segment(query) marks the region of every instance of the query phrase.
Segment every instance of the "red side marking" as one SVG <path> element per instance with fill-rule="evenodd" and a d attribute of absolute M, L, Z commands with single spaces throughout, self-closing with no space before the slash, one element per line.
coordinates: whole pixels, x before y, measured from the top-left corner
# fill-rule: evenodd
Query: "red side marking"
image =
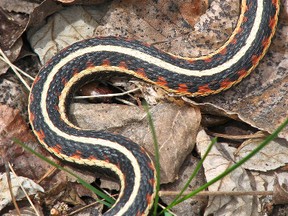
<path fill-rule="evenodd" d="M 62 149 L 61 145 L 57 144 L 55 146 L 51 147 L 50 146 L 51 151 L 52 151 L 57 154 L 60 154 L 62 150 Z"/>
<path fill-rule="evenodd" d="M 143 154 L 146 154 L 146 152 L 144 148 L 140 146 L 140 149 Z"/>
<path fill-rule="evenodd" d="M 271 29 L 274 29 L 275 26 L 277 22 L 278 21 L 274 18 L 276 17 L 272 17 L 271 19 L 270 17 L 269 26 Z"/>
<path fill-rule="evenodd" d="M 73 76 L 77 75 L 78 73 L 79 75 L 79 70 L 76 68 L 74 68 L 73 71 Z"/>
<path fill-rule="evenodd" d="M 232 82 L 227 78 L 220 83 L 222 89 L 223 87 L 224 89 L 228 87 L 230 87 L 233 82 Z"/>
<path fill-rule="evenodd" d="M 230 42 L 235 45 L 237 43 L 237 39 L 236 38 L 232 38 L 234 39 Z"/>
<path fill-rule="evenodd" d="M 45 137 L 45 134 L 43 130 L 38 130 L 40 131 L 35 131 L 35 133 L 40 141 L 43 141 Z"/>
<path fill-rule="evenodd" d="M 250 4 L 245 7 L 245 11 L 249 10 L 251 7 L 252 9 L 253 3 L 251 2 Z"/>
<path fill-rule="evenodd" d="M 272 0 L 272 4 L 276 7 L 278 6 L 278 0 Z"/>
<path fill-rule="evenodd" d="M 59 52 L 64 53 L 67 49 L 68 51 L 69 46 L 68 46 L 64 48 Z"/>
<path fill-rule="evenodd" d="M 241 77 L 245 77 L 247 75 L 247 71 L 244 69 L 237 72 L 237 74 L 239 75 L 239 79 Z"/>
<path fill-rule="evenodd" d="M 158 79 L 156 83 L 157 85 L 162 86 L 167 86 L 167 82 L 165 78 L 163 77 L 158 77 Z"/>
<path fill-rule="evenodd" d="M 244 23 L 248 21 L 248 17 L 243 17 L 243 21 Z"/>
<path fill-rule="evenodd" d="M 154 163 L 148 162 L 148 167 L 152 170 L 153 170 L 154 172 L 155 168 L 153 164 Z"/>
<path fill-rule="evenodd" d="M 40 79 L 41 78 L 37 75 L 34 80 L 33 85 L 35 85 Z"/>
<path fill-rule="evenodd" d="M 137 214 L 135 215 L 137 216 L 141 216 L 142 215 L 140 211 L 138 210 Z"/>
<path fill-rule="evenodd" d="M 61 97 L 60 99 L 61 93 L 62 92 L 57 92 L 56 94 L 60 102 Z"/>
<path fill-rule="evenodd" d="M 148 205 L 151 204 L 152 200 L 152 195 L 148 194 L 146 194 L 146 200 Z"/>
<path fill-rule="evenodd" d="M 104 157 L 104 161 L 108 163 L 110 163 L 109 156 L 108 158 L 105 154 Z"/>
<path fill-rule="evenodd" d="M 208 84 L 206 84 L 202 86 L 199 86 L 198 91 L 200 93 L 206 94 L 207 93 L 211 92 L 213 91 L 209 88 Z"/>
<path fill-rule="evenodd" d="M 248 7 L 245 3 L 243 10 L 245 13 L 248 9 Z"/>
<path fill-rule="evenodd" d="M 71 154 L 71 157 L 78 160 L 82 158 L 82 153 L 78 150 L 76 150 L 72 156 Z"/>
<path fill-rule="evenodd" d="M 128 69 L 128 67 L 126 63 L 127 62 L 121 61 L 118 66 L 120 67 L 118 68 L 127 69 Z"/>
<path fill-rule="evenodd" d="M 220 52 L 221 55 L 226 55 L 227 51 L 227 48 L 225 46 Z"/>
<path fill-rule="evenodd" d="M 59 106 L 58 105 L 54 105 L 54 109 L 57 111 L 59 111 Z"/>
<path fill-rule="evenodd" d="M 45 64 L 45 66 L 50 64 L 52 61 L 52 59 L 49 59 Z"/>
<path fill-rule="evenodd" d="M 61 80 L 62 84 L 65 85 L 67 84 L 67 80 L 64 76 Z"/>
<path fill-rule="evenodd" d="M 178 87 L 177 91 L 181 92 L 182 93 L 187 93 L 188 92 L 188 88 L 186 84 L 182 83 L 183 84 L 179 84 Z"/>
<path fill-rule="evenodd" d="M 240 26 L 237 30 L 237 34 L 240 34 L 243 30 Z"/>
<path fill-rule="evenodd" d="M 86 159 L 91 160 L 98 160 L 95 156 L 91 155 Z"/>
<path fill-rule="evenodd" d="M 86 67 L 87 68 L 94 68 L 96 66 L 92 63 L 94 62 L 88 61 L 87 60 Z"/>
<path fill-rule="evenodd" d="M 34 122 L 35 118 L 35 117 L 34 113 L 30 112 L 30 114 L 29 118 L 30 122 Z"/>
<path fill-rule="evenodd" d="M 212 58 L 209 57 L 203 60 L 207 63 L 208 63 L 212 61 Z"/>
<path fill-rule="evenodd" d="M 170 55 L 171 58 L 175 60 L 179 59 L 178 58 L 178 57 L 174 55 Z"/>
<path fill-rule="evenodd" d="M 30 103 L 33 102 L 34 98 L 34 95 L 32 93 L 30 96 Z"/>
<path fill-rule="evenodd" d="M 108 59 L 104 59 L 102 62 L 102 66 L 110 66 L 110 60 Z"/>
<path fill-rule="evenodd" d="M 147 76 L 145 72 L 144 68 L 138 68 L 136 72 L 137 75 L 144 78 L 147 78 Z"/>
<path fill-rule="evenodd" d="M 268 46 L 270 42 L 269 37 L 267 37 L 262 41 L 262 45 L 264 48 Z"/>
<path fill-rule="evenodd" d="M 187 59 L 187 61 L 191 64 L 192 64 L 196 61 L 194 60 L 191 58 L 192 59 Z"/>
<path fill-rule="evenodd" d="M 253 65 L 259 64 L 258 63 L 260 60 L 260 56 L 254 55 L 252 56 L 252 60 L 251 60 Z"/>
<path fill-rule="evenodd" d="M 156 179 L 152 178 L 148 180 L 149 184 L 152 186 L 155 184 L 155 180 Z"/>
<path fill-rule="evenodd" d="M 128 37 L 123 39 L 128 42 L 133 42 L 135 40 L 131 38 L 133 37 Z M 118 38 L 117 38 L 118 40 L 120 39 Z"/>
<path fill-rule="evenodd" d="M 151 48 L 151 44 L 143 42 L 142 41 L 142 45 L 144 45 L 144 46 L 149 48 L 150 46 Z"/>
<path fill-rule="evenodd" d="M 119 170 L 121 170 L 121 167 L 119 162 L 118 161 L 117 165 L 116 165 Z"/>

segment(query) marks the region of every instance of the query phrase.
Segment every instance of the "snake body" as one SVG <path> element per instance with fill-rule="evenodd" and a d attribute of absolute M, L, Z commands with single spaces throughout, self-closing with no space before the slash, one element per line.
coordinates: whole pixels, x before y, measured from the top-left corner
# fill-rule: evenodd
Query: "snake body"
<path fill-rule="evenodd" d="M 54 56 L 40 71 L 33 84 L 29 99 L 29 118 L 34 132 L 41 144 L 50 152 L 63 160 L 85 166 L 92 167 L 96 166 L 109 169 L 116 173 L 121 183 L 121 189 L 118 200 L 111 209 L 103 215 L 147 215 L 154 200 L 156 179 L 155 169 L 152 161 L 143 148 L 122 136 L 100 131 L 84 130 L 72 124 L 67 115 L 67 109 L 73 94 L 77 88 L 100 74 L 111 73 L 122 73 L 131 75 L 161 87 L 168 91 L 181 95 L 194 96 L 203 96 L 218 93 L 241 81 L 245 77 L 254 69 L 265 54 L 270 44 L 275 31 L 278 18 L 280 0 L 242 0 L 241 11 L 237 26 L 228 40 L 223 46 L 209 55 L 197 58 L 186 58 L 169 54 L 135 40 L 131 40 L 113 37 L 95 38 L 78 42 L 64 49 Z"/>

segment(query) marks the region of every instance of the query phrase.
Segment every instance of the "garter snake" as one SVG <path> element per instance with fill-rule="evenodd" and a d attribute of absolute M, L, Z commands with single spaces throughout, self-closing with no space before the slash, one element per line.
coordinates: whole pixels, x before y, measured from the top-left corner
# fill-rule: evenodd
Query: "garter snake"
<path fill-rule="evenodd" d="M 40 71 L 33 84 L 29 99 L 29 119 L 35 134 L 42 145 L 49 151 L 63 160 L 85 166 L 96 166 L 109 169 L 118 175 L 121 185 L 119 197 L 114 206 L 104 215 L 147 215 L 152 204 L 155 193 L 156 176 L 154 166 L 152 161 L 143 148 L 124 137 L 106 132 L 100 131 L 84 130 L 72 124 L 68 119 L 67 110 L 71 97 L 77 88 L 100 74 L 111 73 L 122 73 L 131 75 L 161 87 L 168 91 L 181 95 L 194 96 L 204 96 L 218 93 L 241 81 L 245 77 L 254 69 L 265 54 L 270 44 L 277 25 L 280 0 L 242 0 L 241 11 L 236 28 L 225 44 L 209 55 L 196 58 L 186 58 L 163 52 L 152 46 L 147 45 L 135 40 L 113 37 L 94 38 L 77 42 L 56 54 Z"/>

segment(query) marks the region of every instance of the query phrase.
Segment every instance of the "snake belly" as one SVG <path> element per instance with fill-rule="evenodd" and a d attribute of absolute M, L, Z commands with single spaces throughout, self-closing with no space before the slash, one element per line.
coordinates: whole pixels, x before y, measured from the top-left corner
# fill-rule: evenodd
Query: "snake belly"
<path fill-rule="evenodd" d="M 143 148 L 125 137 L 101 131 L 85 130 L 77 127 L 70 122 L 67 114 L 67 110 L 73 94 L 78 87 L 100 74 L 111 73 L 122 73 L 131 75 L 163 88 L 168 91 L 179 95 L 196 96 L 203 96 L 215 94 L 229 88 L 243 79 L 254 69 L 265 54 L 270 44 L 277 25 L 280 0 L 243 0 L 241 4 L 241 11 L 236 28 L 225 44 L 214 52 L 206 56 L 195 58 L 186 58 L 169 54 L 135 40 L 114 37 L 94 38 L 78 42 L 64 49 L 54 56 L 40 71 L 33 84 L 29 99 L 29 118 L 32 128 L 40 143 L 50 152 L 65 161 L 88 167 L 100 167 L 109 169 L 116 173 L 121 184 L 121 188 L 118 199 L 111 209 L 103 215 L 148 215 L 155 195 L 156 175 L 153 162 Z"/>

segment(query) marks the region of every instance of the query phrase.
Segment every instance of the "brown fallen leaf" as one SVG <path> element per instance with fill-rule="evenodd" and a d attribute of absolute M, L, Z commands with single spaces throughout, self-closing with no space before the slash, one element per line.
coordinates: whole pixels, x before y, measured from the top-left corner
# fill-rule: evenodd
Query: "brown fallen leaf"
<path fill-rule="evenodd" d="M 258 201 L 253 198 L 253 196 L 210 196 L 208 204 L 205 210 L 205 214 L 233 215 L 257 215 L 257 207 Z M 207 181 L 211 180 L 223 172 L 229 167 L 234 164 L 234 158 L 233 153 L 238 149 L 231 147 L 226 143 L 216 142 L 203 163 L 205 174 Z M 208 187 L 208 191 L 251 191 L 254 189 L 253 182 L 249 176 L 249 172 L 241 167 L 236 170 L 232 172 L 228 175 Z M 210 138 L 202 129 L 197 136 L 197 148 L 201 155 L 203 156 L 211 142 Z"/>
<path fill-rule="evenodd" d="M 13 63 L 18 57 L 23 46 L 22 36 L 23 34 L 29 26 L 31 27 L 43 22 L 44 18 L 51 14 L 51 13 L 55 12 L 55 7 L 57 8 L 56 4 L 51 1 L 44 0 L 41 4 L 35 2 L 27 1 L 5 0 L 0 0 L 0 14 L 1 26 L 0 33 L 1 37 L 0 46 L 1 49 L 9 59 Z M 6 72 L 9 67 L 8 64 L 1 60 L 0 61 L 0 75 Z M 43 8 L 48 5 L 49 10 Z M 39 9 L 41 10 L 39 14 Z"/>
<path fill-rule="evenodd" d="M 276 174 L 274 182 L 274 188 L 273 203 L 276 204 L 287 204 L 288 202 L 288 188 L 287 181 L 280 185 L 279 180 Z"/>
<path fill-rule="evenodd" d="M 23 188 L 28 195 L 36 195 L 40 190 L 40 192 L 44 192 L 43 188 L 31 180 L 27 178 L 20 176 L 18 176 L 14 175 L 11 171 L 10 176 L 11 184 L 12 188 L 11 188 L 13 195 L 17 201 L 23 200 L 26 196 L 22 189 Z M 2 173 L 4 174 L 0 174 L 0 192 L 1 190 L 0 197 L 1 202 L 0 205 L 0 211 L 2 210 L 8 205 L 12 203 L 11 199 L 11 195 L 8 186 L 8 179 L 6 173 Z"/>
<path fill-rule="evenodd" d="M 277 170 L 277 169 L 285 166 L 285 164 L 288 164 L 288 148 L 288 142 L 284 139 L 275 139 L 269 143 L 265 148 L 258 152 L 255 156 L 245 163 L 242 167 L 246 169 L 247 170 L 255 170 L 265 172 L 263 171 Z M 238 150 L 235 154 L 235 159 L 238 161 L 244 157 L 250 152 L 258 146 L 265 139 L 251 139 L 242 143 Z"/>
<path fill-rule="evenodd" d="M 72 6 L 67 8 L 56 13 L 47 20 L 47 24 L 38 29 L 35 34 L 35 29 L 28 31 L 28 39 L 30 43 L 34 50 L 38 55 L 42 64 L 48 61 L 54 55 L 62 49 L 68 46 L 77 41 L 93 37 L 94 28 L 98 26 L 97 20 L 93 16 L 98 17 L 106 11 L 101 11 L 101 8 L 93 6 L 88 8 L 84 8 L 79 6 Z"/>
<path fill-rule="evenodd" d="M 6 50 L 10 49 L 13 45 L 20 37 L 23 33 L 25 29 L 25 20 L 26 22 L 28 21 L 28 17 L 23 14 L 19 15 L 19 16 L 14 14 L 4 10 L 1 6 L 1 3 L 0 5 L 0 15 L 1 25 L 2 25 L 0 30 L 1 34 L 1 37 L 0 46 L 2 50 Z"/>
<path fill-rule="evenodd" d="M 16 109 L 10 108 L 9 106 L 0 104 L 0 129 L 1 139 L 2 141 L 0 143 L 11 142 L 13 138 L 17 138 L 23 142 L 32 141 L 30 140 L 35 141 L 35 137 L 30 133 L 30 129 L 28 127 L 26 123 L 20 114 L 20 111 Z"/>

